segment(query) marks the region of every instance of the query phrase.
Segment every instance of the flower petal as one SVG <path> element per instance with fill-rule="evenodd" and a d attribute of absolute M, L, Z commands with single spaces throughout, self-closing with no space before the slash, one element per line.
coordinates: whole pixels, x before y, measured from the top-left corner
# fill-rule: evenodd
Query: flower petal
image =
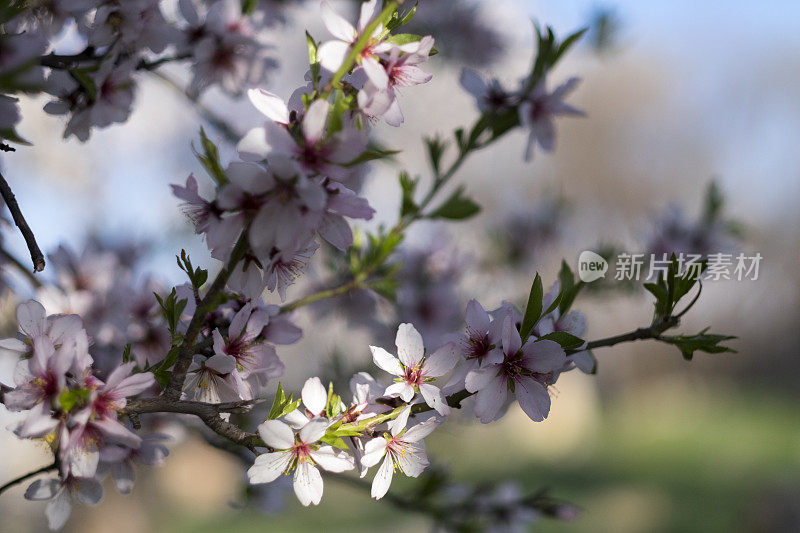
<path fill-rule="evenodd" d="M 301 392 L 302 401 L 306 408 L 315 416 L 322 414 L 325 409 L 327 401 L 327 392 L 319 377 L 313 377 L 306 380 Z"/>
<path fill-rule="evenodd" d="M 534 379 L 530 378 L 524 378 L 516 382 L 515 391 L 515 395 L 520 406 L 525 413 L 535 422 L 539 422 L 545 419 L 549 413 L 551 402 L 549 394 L 546 388 Z"/>
<path fill-rule="evenodd" d="M 392 458 L 387 456 L 381 465 L 374 478 L 371 489 L 371 498 L 380 499 L 387 493 L 392 481 L 394 466 Z"/>
<path fill-rule="evenodd" d="M 262 89 L 250 89 L 246 94 L 256 109 L 275 122 L 282 124 L 289 124 L 289 111 L 285 103 L 281 98 L 274 94 Z"/>
<path fill-rule="evenodd" d="M 428 383 L 423 383 L 419 385 L 420 392 L 426 403 L 435 410 L 442 416 L 449 416 L 451 410 L 441 390 L 437 387 Z"/>
<path fill-rule="evenodd" d="M 407 367 L 415 367 L 422 360 L 424 353 L 424 346 L 422 337 L 412 324 L 404 323 L 399 326 L 396 338 L 396 345 L 400 361 Z"/>
<path fill-rule="evenodd" d="M 427 357 L 423 365 L 424 375 L 430 377 L 439 377 L 451 371 L 458 360 L 458 356 L 456 352 L 457 345 L 453 341 L 439 348 L 432 354 Z"/>
<path fill-rule="evenodd" d="M 339 473 L 354 469 L 354 458 L 344 452 L 338 452 L 330 446 L 323 446 L 318 449 L 310 452 L 311 458 L 322 468 L 330 472 Z"/>
<path fill-rule="evenodd" d="M 273 481 L 282 475 L 286 470 L 289 465 L 292 458 L 292 454 L 288 452 L 273 452 L 259 455 L 255 460 L 253 466 L 248 469 L 247 474 L 250 484 L 256 484 L 267 483 Z"/>
<path fill-rule="evenodd" d="M 380 368 L 394 375 L 402 375 L 403 371 L 398 359 L 382 348 L 373 346 L 369 346 L 373 357 L 374 363 Z"/>
<path fill-rule="evenodd" d="M 288 425 L 278 420 L 268 420 L 258 426 L 258 433 L 266 445 L 276 449 L 282 450 L 291 448 L 294 444 L 294 433 Z"/>
<path fill-rule="evenodd" d="M 294 491 L 298 499 L 302 505 L 307 506 L 312 503 L 316 505 L 320 502 L 323 492 L 323 480 L 317 468 L 307 461 L 301 461 L 297 466 L 294 477 Z"/>

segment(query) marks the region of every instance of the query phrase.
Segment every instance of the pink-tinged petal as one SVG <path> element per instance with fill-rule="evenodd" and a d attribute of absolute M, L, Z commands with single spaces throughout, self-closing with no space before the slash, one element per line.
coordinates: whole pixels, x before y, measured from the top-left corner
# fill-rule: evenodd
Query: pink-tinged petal
<path fill-rule="evenodd" d="M 472 336 L 485 336 L 489 330 L 491 323 L 490 316 L 476 299 L 474 299 L 469 301 L 466 308 L 465 317 L 468 333 Z"/>
<path fill-rule="evenodd" d="M 338 452 L 330 446 L 323 446 L 318 449 L 310 452 L 311 457 L 322 469 L 335 473 L 339 473 L 351 470 L 355 468 L 354 458 L 343 452 Z"/>
<path fill-rule="evenodd" d="M 79 331 L 83 329 L 83 320 L 77 315 L 64 315 L 50 318 L 48 335 L 56 345 L 63 343 L 67 339 L 76 335 Z"/>
<path fill-rule="evenodd" d="M 429 419 L 410 428 L 402 435 L 402 440 L 406 442 L 419 442 L 433 432 L 442 422 L 442 421 L 436 418 L 429 418 Z"/>
<path fill-rule="evenodd" d="M 280 450 L 290 449 L 294 444 L 294 433 L 288 425 L 278 420 L 268 420 L 258 426 L 258 433 L 267 446 Z"/>
<path fill-rule="evenodd" d="M 331 105 L 326 101 L 322 100 L 315 100 L 309 107 L 303 118 L 302 125 L 303 136 L 308 144 L 313 145 L 320 141 L 324 137 L 328 114 Z"/>
<path fill-rule="evenodd" d="M 343 217 L 329 214 L 323 218 L 323 223 L 316 229 L 320 236 L 332 245 L 344 252 L 353 242 L 353 233 L 348 223 Z"/>
<path fill-rule="evenodd" d="M 522 363 L 525 367 L 535 372 L 541 373 L 545 373 L 557 370 L 564 366 L 566 362 L 566 356 L 564 350 L 558 343 L 548 340 L 541 340 L 527 343 L 523 350 L 524 355 Z"/>
<path fill-rule="evenodd" d="M 497 376 L 485 387 L 478 392 L 476 396 L 475 407 L 475 413 L 482 423 L 488 423 L 495 420 L 498 413 L 505 403 L 508 396 L 508 388 L 504 376 Z"/>
<path fill-rule="evenodd" d="M 414 65 L 405 65 L 400 69 L 399 73 L 395 73 L 394 77 L 397 86 L 406 87 L 424 84 L 432 80 L 433 74 L 429 73 Z"/>
<path fill-rule="evenodd" d="M 495 365 L 483 365 L 481 368 L 468 372 L 465 381 L 465 387 L 468 392 L 474 393 L 485 388 L 497 378 L 500 368 Z"/>
<path fill-rule="evenodd" d="M 419 390 L 427 404 L 438 412 L 441 416 L 449 416 L 450 412 L 450 408 L 440 389 L 437 387 L 428 383 L 423 383 L 419 385 Z"/>
<path fill-rule="evenodd" d="M 587 321 L 585 315 L 579 311 L 571 311 L 559 319 L 557 325 L 559 330 L 569 333 L 578 337 L 582 337 L 586 334 L 587 326 Z"/>
<path fill-rule="evenodd" d="M 548 392 L 546 388 L 538 382 L 531 378 L 524 378 L 517 381 L 515 387 L 515 395 L 520 406 L 525 413 L 535 422 L 539 422 L 545 419 L 548 415 L 550 410 L 551 400 Z"/>
<path fill-rule="evenodd" d="M 46 316 L 46 312 L 44 308 L 39 302 L 33 300 L 29 300 L 18 306 L 16 311 L 17 319 L 20 329 L 31 338 L 33 338 L 44 334 L 47 323 Z"/>
<path fill-rule="evenodd" d="M 283 420 L 293 429 L 298 430 L 306 425 L 310 419 L 299 409 L 297 409 L 283 416 Z"/>
<path fill-rule="evenodd" d="M 117 396 L 124 397 L 129 397 L 141 393 L 154 385 L 155 381 L 154 375 L 150 372 L 141 372 L 143 373 L 138 373 L 123 380 L 114 391 Z"/>
<path fill-rule="evenodd" d="M 99 418 L 91 421 L 91 424 L 101 431 L 104 436 L 110 439 L 114 442 L 136 449 L 141 445 L 141 438 L 137 435 L 128 429 L 120 422 L 111 418 Z M 81 476 L 85 478 L 90 476 Z"/>
<path fill-rule="evenodd" d="M 95 479 L 87 478 L 89 479 L 73 479 L 71 487 L 71 491 L 76 500 L 85 505 L 95 505 L 101 501 L 103 493 L 102 485 Z"/>
<path fill-rule="evenodd" d="M 389 86 L 389 78 L 384 67 L 379 62 L 375 57 L 365 57 L 362 61 L 362 66 L 366 75 L 376 88 L 383 89 Z"/>
<path fill-rule="evenodd" d="M 112 371 L 106 380 L 104 390 L 110 390 L 115 388 L 122 381 L 129 376 L 135 367 L 135 363 L 131 362 L 121 365 Z"/>
<path fill-rule="evenodd" d="M 88 478 L 92 477 L 96 474 L 99 461 L 99 454 L 96 450 L 79 449 L 73 449 L 69 456 L 69 472 L 71 476 L 78 477 L 84 477 Z"/>
<path fill-rule="evenodd" d="M 62 528 L 71 514 L 71 508 L 70 497 L 67 491 L 61 491 L 55 498 L 48 503 L 45 509 L 45 513 L 48 523 L 48 527 L 52 530 L 57 530 Z"/>
<path fill-rule="evenodd" d="M 259 127 L 249 130 L 237 145 L 237 150 L 241 158 L 245 161 L 262 161 L 270 152 L 270 146 L 267 141 L 267 136 L 266 129 L 262 127 Z"/>
<path fill-rule="evenodd" d="M 535 330 L 536 335 L 541 336 L 547 335 L 555 331 L 555 322 L 551 316 L 542 317 L 536 325 Z"/>
<path fill-rule="evenodd" d="M 250 484 L 258 484 L 272 482 L 283 474 L 289 465 L 292 458 L 292 454 L 288 452 L 274 452 L 262 454 L 256 457 L 253 466 L 248 469 L 247 474 Z"/>
<path fill-rule="evenodd" d="M 411 412 L 411 406 L 407 406 L 400 412 L 396 418 L 388 423 L 389 428 L 392 436 L 396 436 L 405 429 Z"/>
<path fill-rule="evenodd" d="M 373 438 L 365 444 L 364 450 L 364 454 L 361 459 L 362 465 L 369 468 L 376 465 L 385 454 L 387 442 L 385 438 L 381 437 Z"/>
<path fill-rule="evenodd" d="M 236 366 L 235 358 L 227 354 L 216 354 L 205 361 L 205 366 L 210 369 L 220 374 L 227 374 L 233 371 Z"/>
<path fill-rule="evenodd" d="M 49 500 L 56 496 L 62 485 L 61 480 L 59 479 L 49 478 L 51 479 L 40 479 L 35 481 L 27 487 L 23 498 L 34 501 L 40 501 Z"/>
<path fill-rule="evenodd" d="M 34 407 L 42 398 L 41 390 L 27 385 L 25 385 L 11 391 L 5 393 L 2 402 L 9 411 L 16 412 L 28 410 Z"/>
<path fill-rule="evenodd" d="M 398 327 L 398 331 L 396 337 L 396 345 L 398 352 L 398 357 L 403 364 L 407 367 L 416 367 L 422 359 L 424 354 L 424 346 L 422 337 L 412 324 L 404 323 Z"/>
<path fill-rule="evenodd" d="M 9 338 L 7 339 L 0 340 L 0 349 L 8 350 L 19 353 L 25 353 L 27 350 L 27 345 L 22 341 L 18 339 L 14 338 Z"/>
<path fill-rule="evenodd" d="M 225 347 L 226 343 L 222 335 L 217 328 L 212 332 L 213 346 L 214 354 L 225 355 Z"/>
<path fill-rule="evenodd" d="M 317 57 L 322 68 L 332 73 L 337 71 L 344 62 L 350 50 L 350 44 L 337 40 L 332 40 L 324 43 L 318 48 Z"/>
<path fill-rule="evenodd" d="M 404 446 L 403 452 L 394 456 L 395 461 L 404 474 L 410 477 L 418 477 L 429 464 L 424 448 L 420 445 L 416 443 L 411 443 Z"/>
<path fill-rule="evenodd" d="M 520 335 L 516 328 L 515 323 L 511 317 L 507 316 L 504 321 L 503 325 L 502 336 L 503 350 L 506 355 L 511 356 L 515 355 L 522 348 L 522 343 Z"/>
<path fill-rule="evenodd" d="M 317 416 L 321 414 L 325 409 L 327 401 L 327 392 L 319 377 L 313 377 L 306 380 L 301 392 L 302 401 L 305 406 L 313 415 Z"/>
<path fill-rule="evenodd" d="M 450 342 L 441 347 L 426 358 L 423 364 L 424 374 L 427 377 L 439 377 L 444 375 L 451 371 L 458 360 L 457 350 L 457 346 L 455 342 Z"/>
<path fill-rule="evenodd" d="M 405 402 L 409 402 L 413 399 L 415 392 L 414 387 L 404 382 L 399 382 L 391 385 L 387 387 L 384 393 L 385 396 L 398 396 Z"/>
<path fill-rule="evenodd" d="M 358 32 L 362 33 L 376 15 L 377 13 L 377 0 L 370 0 L 361 4 L 360 15 L 358 21 Z"/>
<path fill-rule="evenodd" d="M 249 99 L 256 109 L 275 122 L 282 124 L 289 124 L 289 111 L 284 101 L 276 95 L 262 89 L 250 89 L 247 93 Z"/>
<path fill-rule="evenodd" d="M 322 18 L 324 24 L 330 33 L 338 39 L 349 43 L 354 41 L 357 37 L 356 29 L 345 19 L 341 16 L 332 8 L 327 0 L 323 0 L 321 4 Z"/>
<path fill-rule="evenodd" d="M 236 161 L 230 163 L 225 170 L 226 175 L 232 183 L 248 193 L 256 195 L 265 193 L 271 189 L 274 185 L 274 180 L 271 174 L 269 174 L 263 166 L 250 162 L 240 162 Z"/>
<path fill-rule="evenodd" d="M 330 423 L 326 418 L 315 418 L 310 421 L 304 427 L 300 429 L 299 437 L 302 442 L 311 444 L 316 442 L 323 437 Z"/>
<path fill-rule="evenodd" d="M 47 373 L 51 363 L 51 360 L 55 353 L 55 349 L 50 338 L 46 336 L 40 336 L 33 339 L 33 355 L 30 364 L 31 371 L 37 376 L 42 376 Z"/>
<path fill-rule="evenodd" d="M 567 358 L 573 362 L 578 369 L 587 374 L 593 374 L 596 370 L 596 362 L 590 351 L 586 350 L 571 355 Z"/>
<path fill-rule="evenodd" d="M 391 457 L 387 456 L 384 460 L 377 472 L 373 480 L 371 488 L 371 497 L 377 499 L 382 498 L 388 491 L 390 487 L 394 470 L 394 464 Z"/>
<path fill-rule="evenodd" d="M 307 506 L 311 504 L 317 505 L 320 501 L 323 493 L 323 480 L 317 468 L 307 461 L 303 461 L 298 464 L 295 472 L 293 485 L 295 494 L 302 505 Z"/>
<path fill-rule="evenodd" d="M 59 421 L 51 416 L 49 405 L 42 403 L 33 408 L 28 414 L 26 418 L 13 432 L 18 436 L 24 438 L 36 438 L 43 437 L 53 432 L 58 425 Z"/>
<path fill-rule="evenodd" d="M 371 351 L 374 363 L 380 368 L 391 374 L 399 376 L 403 374 L 403 370 L 398 359 L 382 348 L 373 346 L 369 346 Z"/>
<path fill-rule="evenodd" d="M 133 468 L 129 461 L 121 461 L 113 464 L 112 466 L 111 473 L 117 490 L 122 494 L 130 494 L 133 489 L 135 481 L 135 473 Z"/>
<path fill-rule="evenodd" d="M 383 117 L 387 124 L 394 127 L 398 127 L 403 124 L 404 118 L 397 98 L 393 98 L 387 110 L 383 113 Z"/>

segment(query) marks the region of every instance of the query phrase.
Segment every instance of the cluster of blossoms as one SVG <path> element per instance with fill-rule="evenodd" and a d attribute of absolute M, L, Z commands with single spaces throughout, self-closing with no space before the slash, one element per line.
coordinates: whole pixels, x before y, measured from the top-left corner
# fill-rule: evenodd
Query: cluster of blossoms
<path fill-rule="evenodd" d="M 258 456 L 248 473 L 251 483 L 268 483 L 294 470 L 294 490 L 302 505 L 319 504 L 323 491 L 323 482 L 317 467 L 336 473 L 357 468 L 364 477 L 370 467 L 380 465 L 373 479 L 371 495 L 378 500 L 389 490 L 393 473 L 399 471 L 410 477 L 418 477 L 429 464 L 422 441 L 452 413 L 447 393 L 463 399 L 475 394 L 474 413 L 484 424 L 500 419 L 515 399 L 532 421 L 543 421 L 551 411 L 549 389 L 563 372 L 577 367 L 590 374 L 594 369 L 593 356 L 586 350 L 574 350 L 568 355 L 560 343 L 550 339 L 559 331 L 577 340 L 586 332 L 586 318 L 578 310 L 561 313 L 554 303 L 561 293 L 557 282 L 541 302 L 548 311 L 538 319 L 529 337 L 523 340 L 520 333 L 522 314 L 508 302 L 489 314 L 475 299 L 466 308 L 466 332 L 432 352 L 426 352 L 422 336 L 410 323 L 400 324 L 395 341 L 397 356 L 377 346 L 370 346 L 374 364 L 392 376 L 393 382 L 387 386 L 366 373 L 358 373 L 351 379 L 350 386 L 353 398 L 348 407 L 316 377 L 307 380 L 302 390 L 302 407 L 297 401 L 288 412 L 275 411 L 276 416 L 258 427 L 260 438 L 269 451 Z"/>
<path fill-rule="evenodd" d="M 23 337 L 1 340 L 0 347 L 19 354 L 20 360 L 14 374 L 15 388 L 3 393 L 3 402 L 10 411 L 25 412 L 25 417 L 12 431 L 21 438 L 44 439 L 54 450 L 61 479 L 38 480 L 27 489 L 26 498 L 37 500 L 50 500 L 46 511 L 50 526 L 55 529 L 65 523 L 70 511 L 70 502 L 73 497 L 84 503 L 96 503 L 102 495 L 100 480 L 111 473 L 120 492 L 129 493 L 133 484 L 132 460 L 154 465 L 160 463 L 167 454 L 159 435 L 138 436 L 119 417 L 119 412 L 125 408 L 129 398 L 152 389 L 155 384 L 153 373 L 136 371 L 136 363 L 130 362 L 117 366 L 104 381 L 96 376 L 92 367 L 93 359 L 89 352 L 89 338 L 78 315 L 47 315 L 41 304 L 31 300 L 18 306 L 17 318 Z"/>
<path fill-rule="evenodd" d="M 138 72 L 152 70 L 167 62 L 184 62 L 190 65 L 192 79 L 187 90 L 194 98 L 210 86 L 217 86 L 234 95 L 240 94 L 244 88 L 258 84 L 277 66 L 265 37 L 265 30 L 283 21 L 280 4 L 266 1 L 256 2 L 249 8 L 237 0 L 216 0 L 212 2 L 181 0 L 177 12 L 158 0 L 67 0 L 36 3 L 29 9 L 11 6 L 0 11 L 0 93 L 47 93 L 54 98 L 43 108 L 47 113 L 67 116 L 68 122 L 64 134 L 86 142 L 92 129 L 126 121 L 132 109 Z M 20 119 L 15 97 L 0 95 L 0 137 L 15 142 L 22 140 L 13 128 Z M 63 29 L 73 37 L 64 44 Z M 83 50 L 75 54 L 76 42 L 84 44 Z"/>
<path fill-rule="evenodd" d="M 429 465 L 424 440 L 467 400 L 482 423 L 498 421 L 515 401 L 532 421 L 543 421 L 550 413 L 550 390 L 562 373 L 576 368 L 592 374 L 596 363 L 588 348 L 614 344 L 586 344 L 586 317 L 570 308 L 580 286 L 565 263 L 556 283 L 546 295 L 537 274 L 524 313 L 507 302 L 489 313 L 474 299 L 467 304 L 465 332 L 447 335 L 454 314 L 440 305 L 453 300 L 460 267 L 450 260 L 398 248 L 408 224 L 418 219 L 463 219 L 481 210 L 460 188 L 435 208 L 428 205 L 469 154 L 519 125 L 531 129 L 527 159 L 537 143 L 546 151 L 554 147 L 554 116 L 582 114 L 562 101 L 577 83 L 576 77 L 548 93 L 545 76 L 579 33 L 558 44 L 551 30 L 541 35 L 533 67 L 518 91 L 508 91 L 465 70 L 461 83 L 476 97 L 481 114 L 471 131 L 455 130 L 457 158 L 446 171 L 441 165 L 447 142 L 427 140 L 434 177 L 431 189 L 417 205 L 414 190 L 420 180 L 401 173 L 403 196 L 399 223 L 368 237 L 366 246 L 356 246 L 348 219 L 369 220 L 375 211 L 355 190 L 367 162 L 390 154 L 368 144 L 369 128 L 380 119 L 395 127 L 403 122 L 398 90 L 432 79 L 420 66 L 436 53 L 433 37 L 395 32 L 415 14 L 398 10 L 399 2 L 363 2 L 355 26 L 323 2 L 321 8 L 331 39 L 319 44 L 308 34 L 309 72 L 287 101 L 262 89 L 247 90 L 249 100 L 268 119 L 237 143 L 239 160 L 222 165 L 215 145 L 202 131 L 203 153 L 198 156 L 216 185 L 207 199 L 194 175 L 171 189 L 222 268 L 210 283 L 207 269 L 195 268 L 184 252 L 176 259 L 190 281 L 167 292 L 148 278 L 136 282 L 130 264 L 97 248 L 77 257 L 63 250 L 51 257 L 59 282 L 38 295 L 56 315 L 34 300 L 17 306 L 21 337 L 0 342 L 0 347 L 20 356 L 13 387 L 0 386 L 0 399 L 8 409 L 27 413 L 13 431 L 22 438 L 41 439 L 52 448 L 59 478 L 34 481 L 25 493 L 28 499 L 49 500 L 46 512 L 51 528 L 63 526 L 73 500 L 93 504 L 102 496 L 101 480 L 110 473 L 121 493 L 133 488 L 132 463 L 159 464 L 167 457 L 163 434 L 141 434 L 140 414 L 179 413 L 198 416 L 208 430 L 258 454 L 246 473 L 251 484 L 265 484 L 292 472 L 294 492 L 303 505 L 319 504 L 324 490 L 321 469 L 335 474 L 356 470 L 363 477 L 375 466 L 370 495 L 378 500 L 387 494 L 395 472 L 418 478 Z M 194 72 L 188 90 L 193 97 L 212 84 L 237 94 L 274 66 L 258 30 L 281 20 L 268 2 L 180 0 L 176 22 L 165 17 L 157 0 L 72 0 L 46 3 L 35 9 L 0 9 L 0 89 L 9 92 L 44 90 L 55 97 L 45 110 L 70 116 L 66 134 L 87 139 L 91 128 L 125 120 L 133 100 L 136 73 L 175 60 L 190 60 Z M 267 386 L 285 371 L 275 346 L 295 343 L 303 336 L 289 312 L 309 303 L 361 289 L 397 297 L 399 316 L 419 321 L 434 350 L 426 350 L 422 335 L 411 323 L 400 323 L 395 340 L 396 354 L 370 345 L 373 363 L 386 374 L 387 382 L 361 371 L 351 378 L 349 404 L 316 376 L 305 381 L 299 400 L 287 399 L 280 383 L 268 414 L 261 416 L 256 405 L 269 394 Z M 349 282 L 283 305 L 267 305 L 264 291 L 277 292 L 281 301 L 322 241 L 347 254 Z M 677 322 L 674 305 L 693 286 L 681 278 L 667 276 L 651 291 L 658 299 L 650 337 L 677 345 L 686 357 L 698 349 L 719 354 L 724 336 L 660 337 Z M 450 525 L 493 516 L 511 528 L 528 523 L 548 503 L 522 502 L 517 494 L 501 489 L 477 502 L 465 498 L 469 517 L 454 512 Z M 48 54 L 51 38 L 70 21 L 87 46 L 74 56 Z M 0 136 L 16 142 L 17 107 L 13 98 L 0 95 Z M 260 416 L 256 434 L 238 426 L 232 413 Z M 398 254 L 407 266 L 388 264 Z"/>
<path fill-rule="evenodd" d="M 93 237 L 79 255 L 62 246 L 48 256 L 50 268 L 55 274 L 55 283 L 43 285 L 37 292 L 37 298 L 50 314 L 78 314 L 92 342 L 93 370 L 101 376 L 109 375 L 120 363 L 126 344 L 131 344 L 130 353 L 140 369 L 157 364 L 163 359 L 170 346 L 169 329 L 164 325 L 153 293 L 163 293 L 164 287 L 149 276 L 141 278 L 136 273 L 137 264 L 143 251 L 141 247 L 131 244 L 111 246 Z"/>
<path fill-rule="evenodd" d="M 311 69 L 306 77 L 312 81 L 294 92 L 287 103 L 277 96 L 262 89 L 248 90 L 248 96 L 255 107 L 268 118 L 264 126 L 251 129 L 238 144 L 239 161 L 230 163 L 218 183 L 215 198 L 208 200 L 199 195 L 197 180 L 190 175 L 184 186 L 173 185 L 173 193 L 183 201 L 183 208 L 193 221 L 197 234 L 203 234 L 213 257 L 227 261 L 240 234 L 246 237 L 249 251 L 228 284 L 232 289 L 248 298 L 257 298 L 264 290 L 277 291 L 284 300 L 286 289 L 302 271 L 319 246 L 314 237 L 320 237 L 340 250 L 346 250 L 353 242 L 352 231 L 346 218 L 370 220 L 374 212 L 366 200 L 344 185 L 367 154 L 367 130 L 370 120 L 383 116 L 389 124 L 398 125 L 403 121 L 394 87 L 424 83 L 431 78 L 417 66 L 431 54 L 433 40 L 430 36 L 404 44 L 392 44 L 390 33 L 378 24 L 354 71 L 343 78 L 346 86 L 357 92 L 351 108 L 344 113 L 320 95 L 321 88 L 340 67 L 352 45 L 376 15 L 377 0 L 363 3 L 358 31 L 323 3 L 328 29 L 338 38 L 319 45 L 318 79 Z"/>

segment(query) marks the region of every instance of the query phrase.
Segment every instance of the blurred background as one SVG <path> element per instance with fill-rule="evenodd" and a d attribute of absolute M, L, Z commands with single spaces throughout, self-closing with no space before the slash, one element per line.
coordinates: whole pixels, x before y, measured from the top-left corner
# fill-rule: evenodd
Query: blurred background
<path fill-rule="evenodd" d="M 677 227 L 704 231 L 706 252 L 742 251 L 763 256 L 758 280 L 708 282 L 699 303 L 684 319 L 681 332 L 695 333 L 705 327 L 736 336 L 737 354 L 699 354 L 689 363 L 674 349 L 649 342 L 597 350 L 598 375 L 566 374 L 558 382 L 549 420 L 534 425 L 515 406 L 500 423 L 484 427 L 466 415 L 432 435 L 428 454 L 459 482 L 513 480 L 529 490 L 542 489 L 581 508 L 580 518 L 568 524 L 543 520 L 532 527 L 542 531 L 800 531 L 800 415 L 797 386 L 800 369 L 800 210 L 800 152 L 795 147 L 800 134 L 800 4 L 788 1 L 630 1 L 422 0 L 416 31 L 434 34 L 441 54 L 428 63 L 435 79 L 401 96 L 407 123 L 398 130 L 380 124 L 374 134 L 383 145 L 403 150 L 397 161 L 412 172 L 427 176 L 421 134 L 448 133 L 477 116 L 471 98 L 457 85 L 460 68 L 468 66 L 513 86 L 530 65 L 533 39 L 529 17 L 553 26 L 561 35 L 587 25 L 590 31 L 550 78 L 553 86 L 575 74 L 584 80 L 569 102 L 588 112 L 588 118 L 560 120 L 555 154 L 537 153 L 532 164 L 523 164 L 524 134 L 516 133 L 467 162 L 458 178 L 484 210 L 466 223 L 414 225 L 401 256 L 405 267 L 396 310 L 368 295 L 356 295 L 297 312 L 306 338 L 278 352 L 288 367 L 283 386 L 296 391 L 309 374 L 335 380 L 370 366 L 368 344 L 391 345 L 398 320 L 414 321 L 431 347 L 447 332 L 461 330 L 465 303 L 475 297 L 490 309 L 506 299 L 522 302 L 537 269 L 546 283 L 555 279 L 562 258 L 575 267 L 580 251 L 606 248 L 647 253 Z M 154 78 L 143 81 L 130 122 L 96 132 L 88 144 L 61 140 L 63 123 L 41 112 L 42 100 L 25 100 L 20 131 L 35 144 L 3 159 L 3 169 L 43 249 L 52 253 L 61 243 L 79 254 L 92 236 L 108 245 L 137 245 L 136 277 L 150 276 L 165 286 L 184 282 L 173 255 L 185 247 L 196 265 L 214 265 L 169 192 L 168 183 L 182 183 L 190 172 L 205 176 L 190 147 L 204 120 L 182 94 Z M 162 469 L 141 469 L 133 495 L 122 497 L 110 488 L 99 507 L 75 509 L 66 531 L 343 531 L 373 530 L 369 519 L 391 520 L 391 531 L 420 531 L 430 526 L 424 517 L 369 500 L 367 492 L 326 480 L 326 495 L 318 509 L 301 509 L 290 495 L 282 506 L 280 490 L 264 495 L 263 505 L 243 504 L 243 470 L 236 459 L 176 430 L 169 460 Z M 644 294 L 602 281 L 603 288 L 583 293 L 574 306 L 588 316 L 590 340 L 626 332 L 649 323 L 652 303 Z M 304 27 L 318 39 L 328 39 L 314 2 L 289 7 L 273 38 L 282 67 L 266 88 L 286 98 L 302 79 L 306 57 Z M 399 203 L 398 164 L 374 164 L 362 187 L 379 214 L 364 229 L 395 222 Z M 44 448 L 0 430 L 0 481 L 45 464 Z M 41 504 L 23 500 L 21 486 L 0 498 L 0 531 L 39 531 L 46 527 Z M 232 101 L 211 90 L 202 103 L 243 133 L 259 121 L 247 101 Z M 713 227 L 701 225 L 706 191 L 715 181 L 726 202 Z M 327 276 L 322 253 L 313 261 L 308 279 L 289 288 L 290 301 Z M 4 334 L 12 335 L 15 298 L 7 293 L 2 305 Z M 4 232 L 7 248 L 26 258 L 24 242 L 13 228 Z M 0 381 L 11 383 L 14 358 L 0 353 Z M 205 126 L 228 162 L 236 152 L 212 127 Z M 22 279 L 7 274 L 20 299 L 34 295 Z M 14 417 L 0 406 L 0 427 L 12 424 Z M 399 494 L 411 482 L 392 485 Z M 334 305 L 348 312 L 331 314 Z"/>

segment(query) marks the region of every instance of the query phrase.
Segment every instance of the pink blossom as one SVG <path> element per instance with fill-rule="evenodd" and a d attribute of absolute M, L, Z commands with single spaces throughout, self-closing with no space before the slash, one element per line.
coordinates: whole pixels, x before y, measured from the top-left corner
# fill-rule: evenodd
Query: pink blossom
<path fill-rule="evenodd" d="M 503 323 L 502 338 L 503 360 L 498 363 L 490 363 L 468 373 L 466 377 L 466 390 L 476 394 L 475 412 L 484 424 L 497 419 L 500 412 L 507 400 L 509 391 L 514 394 L 521 408 L 534 421 L 542 421 L 549 413 L 551 400 L 547 388 L 554 380 L 554 373 L 560 370 L 566 362 L 565 353 L 559 344 L 552 341 L 530 339 L 523 345 L 520 335 L 511 316 L 507 316 Z"/>
<path fill-rule="evenodd" d="M 421 394 L 425 402 L 443 416 L 449 415 L 450 409 L 440 389 L 431 382 L 451 371 L 457 361 L 455 343 L 448 343 L 426 357 L 422 337 L 412 324 L 404 324 L 399 325 L 396 341 L 398 357 L 392 355 L 382 348 L 370 346 L 375 364 L 384 370 L 396 376 L 395 383 L 387 387 L 384 394 L 388 396 L 398 396 L 405 402 L 411 402 L 417 392 Z"/>

